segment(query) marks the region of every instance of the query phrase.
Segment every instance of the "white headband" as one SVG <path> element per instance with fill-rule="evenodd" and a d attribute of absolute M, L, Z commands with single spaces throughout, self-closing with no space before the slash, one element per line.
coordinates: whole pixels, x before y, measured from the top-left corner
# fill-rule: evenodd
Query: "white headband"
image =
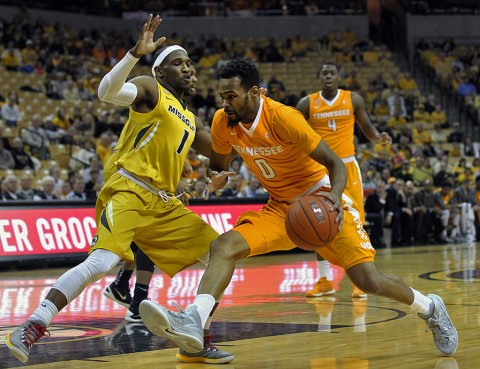
<path fill-rule="evenodd" d="M 154 62 L 151 71 L 152 69 L 152 74 L 155 79 L 156 77 L 155 68 L 161 64 L 168 55 L 174 51 L 179 50 L 183 50 L 188 55 L 187 51 L 182 47 L 177 45 L 173 45 L 165 48 L 158 56 Z"/>

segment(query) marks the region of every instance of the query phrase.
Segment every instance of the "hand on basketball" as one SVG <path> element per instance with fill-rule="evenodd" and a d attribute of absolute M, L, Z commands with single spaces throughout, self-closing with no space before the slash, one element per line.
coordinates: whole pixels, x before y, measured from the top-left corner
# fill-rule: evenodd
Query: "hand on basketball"
<path fill-rule="evenodd" d="M 335 220 L 338 226 L 338 231 L 340 231 L 343 224 L 343 208 L 341 200 L 342 199 L 335 194 L 331 192 L 321 192 L 315 193 L 316 196 L 323 196 L 327 199 L 333 204 L 331 208 L 330 207 L 330 211 L 336 211 L 337 213 Z"/>
<path fill-rule="evenodd" d="M 166 37 L 160 37 L 157 41 L 153 41 L 153 37 L 156 29 L 162 20 L 158 15 L 154 17 L 151 13 L 146 22 L 143 26 L 141 30 L 140 35 L 135 46 L 131 51 L 132 55 L 138 58 L 142 56 L 153 52 L 166 41 Z"/>
<path fill-rule="evenodd" d="M 385 145 L 388 144 L 392 144 L 392 137 L 386 132 L 382 132 L 379 139 L 380 143 Z"/>

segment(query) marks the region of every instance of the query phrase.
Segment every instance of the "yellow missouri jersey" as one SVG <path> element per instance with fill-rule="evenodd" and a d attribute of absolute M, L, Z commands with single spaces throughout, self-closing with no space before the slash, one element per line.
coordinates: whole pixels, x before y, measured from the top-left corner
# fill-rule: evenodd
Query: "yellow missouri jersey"
<path fill-rule="evenodd" d="M 189 111 L 184 103 L 179 101 L 170 91 L 158 84 L 159 94 L 159 100 L 156 107 L 150 113 L 137 113 L 130 107 L 129 118 L 124 127 L 115 150 L 117 150 L 115 165 L 123 168 L 139 177 L 146 179 L 158 188 L 170 192 L 174 192 L 180 178 L 186 156 L 195 136 L 196 128 L 194 115 Z"/>
<path fill-rule="evenodd" d="M 344 158 L 355 155 L 354 138 L 355 115 L 351 98 L 351 92 L 339 89 L 335 99 L 330 101 L 323 98 L 320 91 L 309 95 L 310 108 L 308 121 L 312 127 L 340 158 Z"/>

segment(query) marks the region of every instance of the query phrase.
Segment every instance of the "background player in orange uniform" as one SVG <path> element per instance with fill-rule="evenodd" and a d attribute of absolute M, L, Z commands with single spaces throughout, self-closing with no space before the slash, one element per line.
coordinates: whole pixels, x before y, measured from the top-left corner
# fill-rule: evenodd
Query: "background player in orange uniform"
<path fill-rule="evenodd" d="M 302 113 L 312 127 L 342 160 L 346 167 L 348 175 L 347 179 L 346 190 L 355 202 L 360 215 L 361 223 L 365 224 L 365 218 L 363 202 L 363 189 L 360 169 L 355 157 L 354 134 L 355 121 L 369 140 L 375 143 L 391 144 L 392 139 L 387 132 L 381 133 L 372 125 L 365 109 L 365 105 L 361 96 L 353 92 L 339 89 L 339 69 L 337 65 L 331 62 L 323 63 L 319 72 L 320 90 L 301 99 L 297 105 L 297 109 Z M 306 297 L 317 297 L 336 293 L 332 282 L 333 278 L 331 264 L 322 258 L 320 254 L 316 253 L 319 278 L 314 287 L 306 292 Z M 367 297 L 366 293 L 355 287 L 351 297 Z"/>
<path fill-rule="evenodd" d="M 457 350 L 458 335 L 446 311 L 445 305 L 438 295 L 426 296 L 406 285 L 399 277 L 378 273 L 374 263 L 375 250 L 371 247 L 368 236 L 364 230 L 354 203 L 343 190 L 346 182 L 346 171 L 343 162 L 313 130 L 299 111 L 259 95 L 260 74 L 252 62 L 242 59 L 237 59 L 228 63 L 220 73 L 219 93 L 223 101 L 223 108 L 216 112 L 211 129 L 213 143 L 210 157 L 212 169 L 221 170 L 220 179 L 212 178 L 213 190 L 226 185 L 225 171 L 229 168 L 232 149 L 240 155 L 248 167 L 260 180 L 271 196 L 267 204 L 258 212 L 249 211 L 241 215 L 235 227 L 211 243 L 209 264 L 202 279 L 194 303 L 177 313 L 169 310 L 151 301 L 145 300 L 140 304 L 140 313 L 144 323 L 152 333 L 171 339 L 187 352 L 201 349 L 203 345 L 203 327 L 217 299 L 227 287 L 231 279 L 238 259 L 277 250 L 288 250 L 295 247 L 286 234 L 285 219 L 288 208 L 294 199 L 312 193 L 322 193 L 333 201 L 332 211 L 340 210 L 336 218 L 340 231 L 332 242 L 321 248 L 320 252 L 324 258 L 344 268 L 352 281 L 365 291 L 387 297 L 408 305 L 425 321 L 432 331 L 436 346 L 444 355 L 451 355 Z"/>

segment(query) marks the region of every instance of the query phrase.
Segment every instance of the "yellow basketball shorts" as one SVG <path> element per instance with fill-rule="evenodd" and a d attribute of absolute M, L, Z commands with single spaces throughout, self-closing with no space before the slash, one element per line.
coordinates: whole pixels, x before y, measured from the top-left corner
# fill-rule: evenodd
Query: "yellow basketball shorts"
<path fill-rule="evenodd" d="M 250 249 L 250 256 L 267 253 L 272 251 L 289 250 L 296 247 L 288 237 L 285 227 L 285 217 L 290 204 L 270 199 L 266 205 L 257 212 L 250 211 L 245 213 L 240 216 L 234 229 L 242 235 L 248 244 Z M 351 214 L 345 207 L 344 210 L 344 222 L 341 230 L 333 241 L 318 250 L 319 254 L 325 259 L 334 264 L 342 267 L 346 269 L 358 264 L 369 261 L 373 261 L 376 252 L 371 245 L 369 238 L 360 221 Z"/>
<path fill-rule="evenodd" d="M 182 270 L 198 261 L 204 261 L 210 249 L 210 243 L 219 236 L 200 216 L 186 208 L 177 198 L 171 198 L 167 202 L 128 179 L 118 174 L 114 174 L 100 192 L 97 202 L 98 228 L 89 252 L 98 249 L 105 249 L 113 252 L 126 261 L 134 261 L 134 256 L 130 246 L 133 240 L 158 267 L 171 277 Z"/>

